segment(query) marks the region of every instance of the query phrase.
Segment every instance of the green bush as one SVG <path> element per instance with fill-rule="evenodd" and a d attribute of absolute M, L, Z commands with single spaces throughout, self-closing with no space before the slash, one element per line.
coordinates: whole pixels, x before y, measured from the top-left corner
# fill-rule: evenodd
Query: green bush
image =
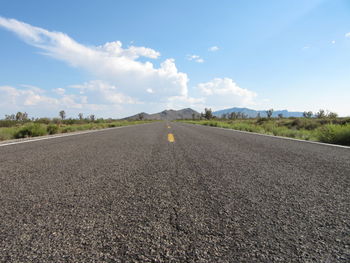
<path fill-rule="evenodd" d="M 8 127 L 4 128 L 0 128 L 0 141 L 5 140 L 14 139 L 14 135 L 16 128 L 12 127 Z"/>
<path fill-rule="evenodd" d="M 58 133 L 59 128 L 58 125 L 50 124 L 49 124 L 46 129 L 47 129 L 48 134 L 50 134 L 50 135 Z"/>
<path fill-rule="evenodd" d="M 16 131 L 14 135 L 14 138 L 22 138 L 31 137 L 42 136 L 47 134 L 47 131 L 44 125 L 36 123 L 35 124 L 31 123 L 23 126 Z"/>
<path fill-rule="evenodd" d="M 346 145 L 350 146 L 350 124 L 342 125 L 338 125 L 330 124 L 320 128 L 318 131 L 318 140 L 322 142 L 329 143 L 337 144 Z"/>
<path fill-rule="evenodd" d="M 62 127 L 61 132 L 64 133 L 73 132 L 78 130 L 78 127 L 70 126 L 64 126 L 66 127 Z"/>

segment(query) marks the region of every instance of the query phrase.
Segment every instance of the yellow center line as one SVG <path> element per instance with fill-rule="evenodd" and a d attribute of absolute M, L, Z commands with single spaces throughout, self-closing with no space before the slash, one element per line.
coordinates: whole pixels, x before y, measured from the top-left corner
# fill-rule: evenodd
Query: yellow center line
<path fill-rule="evenodd" d="M 175 139 L 173 134 L 171 133 L 169 133 L 168 136 L 168 141 L 171 142 L 175 142 Z"/>

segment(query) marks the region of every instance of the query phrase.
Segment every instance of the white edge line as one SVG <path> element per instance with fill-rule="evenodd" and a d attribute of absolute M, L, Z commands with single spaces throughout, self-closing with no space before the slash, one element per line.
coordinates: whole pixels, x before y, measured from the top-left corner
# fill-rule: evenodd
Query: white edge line
<path fill-rule="evenodd" d="M 61 138 L 63 137 L 79 135 L 85 134 L 98 132 L 111 130 L 116 129 L 124 128 L 129 127 L 137 126 L 139 125 L 152 124 L 153 122 L 149 123 L 138 124 L 128 125 L 116 127 L 105 128 L 94 130 L 88 130 L 77 132 L 66 133 L 57 135 L 52 135 L 40 136 L 36 138 L 31 138 L 26 140 L 14 141 L 7 143 L 1 143 L 0 141 L 0 147 L 13 145 L 18 144 L 33 142 L 51 139 Z"/>
<path fill-rule="evenodd" d="M 320 142 L 311 141 L 286 137 L 272 135 L 259 133 L 253 132 L 243 131 L 234 129 L 219 127 L 210 126 L 206 125 L 189 123 L 185 123 L 185 124 L 189 124 L 201 126 L 210 128 L 214 128 L 226 130 L 230 131 L 243 133 L 247 134 L 251 134 L 269 137 L 274 138 L 283 139 L 288 140 L 301 142 L 308 143 L 316 144 L 325 146 L 329 146 L 341 148 L 350 149 L 350 146 L 346 146 L 342 145 L 332 144 Z"/>

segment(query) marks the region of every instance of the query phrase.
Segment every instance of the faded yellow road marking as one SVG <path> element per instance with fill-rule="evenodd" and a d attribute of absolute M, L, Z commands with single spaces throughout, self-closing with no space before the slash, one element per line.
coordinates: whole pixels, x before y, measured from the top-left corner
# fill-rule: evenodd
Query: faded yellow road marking
<path fill-rule="evenodd" d="M 175 139 L 173 134 L 171 133 L 169 133 L 168 136 L 168 141 L 171 142 L 175 142 Z"/>

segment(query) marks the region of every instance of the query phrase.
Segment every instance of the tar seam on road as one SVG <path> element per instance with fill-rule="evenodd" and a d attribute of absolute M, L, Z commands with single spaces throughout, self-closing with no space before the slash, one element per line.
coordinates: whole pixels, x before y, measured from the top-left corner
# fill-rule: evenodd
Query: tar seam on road
<path fill-rule="evenodd" d="M 279 139 L 283 139 L 287 140 L 296 141 L 307 143 L 317 144 L 327 146 L 337 147 L 341 148 L 350 149 L 350 146 L 341 145 L 325 143 L 322 142 L 310 141 L 298 139 L 287 137 L 278 136 L 266 134 L 262 134 L 260 133 L 243 131 L 234 129 L 218 127 L 209 126 L 198 124 L 191 124 L 194 125 L 200 126 L 204 127 L 211 128 L 221 129 L 229 131 L 242 133 L 249 134 L 264 136 Z"/>
<path fill-rule="evenodd" d="M 111 130 L 116 129 L 131 127 L 140 125 L 153 124 L 151 123 L 145 123 L 141 124 L 131 125 L 116 127 L 108 128 L 96 130 L 92 130 L 77 132 L 64 134 L 56 135 L 49 135 L 44 137 L 32 138 L 34 139 L 31 138 L 27 140 L 14 141 L 6 143 L 7 142 L 3 143 L 0 142 L 0 147 L 13 145 L 25 143 L 34 142 L 44 140 L 60 138 L 69 136 L 80 135 L 98 132 Z"/>
<path fill-rule="evenodd" d="M 168 141 L 171 142 L 175 142 L 175 139 L 173 134 L 171 133 L 169 133 L 168 136 Z"/>

